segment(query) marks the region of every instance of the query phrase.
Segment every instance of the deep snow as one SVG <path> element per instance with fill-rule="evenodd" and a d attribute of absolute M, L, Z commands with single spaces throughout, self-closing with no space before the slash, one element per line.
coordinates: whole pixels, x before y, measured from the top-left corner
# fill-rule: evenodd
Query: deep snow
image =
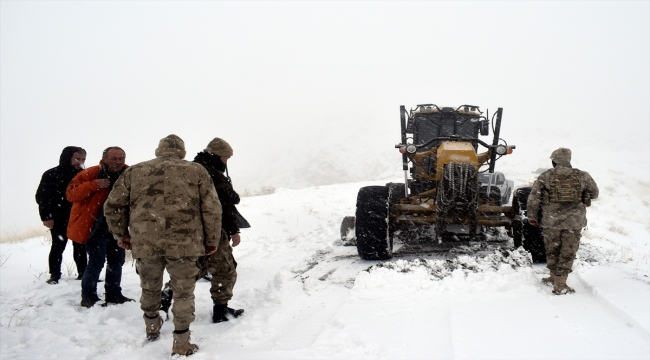
<path fill-rule="evenodd" d="M 602 194 L 588 210 L 589 223 L 569 282 L 577 294 L 556 297 L 539 280 L 548 273 L 543 265 L 530 265 L 515 251 L 516 264 L 487 253 L 485 258 L 460 255 L 455 260 L 467 264 L 437 272 L 446 256 L 396 257 L 382 266 L 358 258 L 355 247 L 342 246 L 338 227 L 343 216 L 354 214 L 356 194 L 360 186 L 383 184 L 386 180 L 314 187 L 300 190 L 280 189 L 270 195 L 243 198 L 239 208 L 254 227 L 243 231 L 242 244 L 235 249 L 239 275 L 232 306 L 247 310 L 244 317 L 228 323 L 210 324 L 209 282 L 200 280 L 196 289 L 196 321 L 192 325 L 192 339 L 201 347 L 193 359 L 525 359 L 650 359 L 650 277 L 649 253 L 650 231 L 650 195 L 646 176 L 648 164 L 632 168 L 613 162 L 609 169 L 584 165 L 598 183 Z M 170 355 L 173 324 L 165 323 L 159 341 L 146 343 L 141 313 L 138 302 L 87 309 L 80 307 L 80 282 L 76 280 L 70 245 L 64 256 L 64 278 L 58 286 L 46 285 L 48 241 L 45 237 L 0 246 L 3 263 L 0 270 L 1 359 L 73 358 L 86 359 L 166 359 Z M 141 293 L 132 262 L 125 263 L 122 284 L 124 294 L 137 299 Z M 538 165 L 523 170 L 507 164 L 500 169 L 520 187 Z"/>

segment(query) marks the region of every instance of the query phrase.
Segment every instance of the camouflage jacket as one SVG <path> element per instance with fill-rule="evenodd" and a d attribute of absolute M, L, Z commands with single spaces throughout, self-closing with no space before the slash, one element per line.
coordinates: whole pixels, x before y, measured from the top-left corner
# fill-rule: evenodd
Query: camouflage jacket
<path fill-rule="evenodd" d="M 559 202 L 553 201 L 551 181 L 556 175 L 568 175 L 575 174 L 577 191 L 581 196 L 588 195 L 590 199 L 596 199 L 599 194 L 599 190 L 595 182 L 588 172 L 578 170 L 571 168 L 571 165 L 562 165 L 558 164 L 555 168 L 547 170 L 538 177 L 531 190 L 527 203 L 527 216 L 529 220 L 537 220 L 537 209 L 542 205 L 542 221 L 541 226 L 546 228 L 570 230 L 575 229 L 581 229 L 587 225 L 586 210 L 586 206 L 582 201 L 566 202 Z"/>
<path fill-rule="evenodd" d="M 104 205 L 105 216 L 110 230 L 116 237 L 131 236 L 133 258 L 144 258 L 162 256 L 205 256 L 205 246 L 217 247 L 221 236 L 221 205 L 209 174 L 201 165 L 183 160 L 176 152 L 167 150 L 160 153 L 157 158 L 134 165 L 125 170 L 110 193 Z"/>

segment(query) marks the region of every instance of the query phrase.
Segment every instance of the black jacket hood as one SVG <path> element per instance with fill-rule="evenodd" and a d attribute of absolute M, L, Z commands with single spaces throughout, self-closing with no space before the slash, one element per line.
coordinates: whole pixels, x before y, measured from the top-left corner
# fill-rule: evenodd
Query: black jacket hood
<path fill-rule="evenodd" d="M 75 146 L 66 146 L 62 151 L 61 156 L 60 154 L 59 165 L 61 167 L 72 167 L 71 162 L 72 157 L 75 152 L 80 152 L 85 154 L 86 152 L 83 148 Z"/>
<path fill-rule="evenodd" d="M 193 162 L 196 162 L 207 167 L 208 166 L 213 167 L 219 171 L 223 173 L 226 169 L 226 165 L 221 160 L 219 156 L 205 152 L 198 152 Z"/>

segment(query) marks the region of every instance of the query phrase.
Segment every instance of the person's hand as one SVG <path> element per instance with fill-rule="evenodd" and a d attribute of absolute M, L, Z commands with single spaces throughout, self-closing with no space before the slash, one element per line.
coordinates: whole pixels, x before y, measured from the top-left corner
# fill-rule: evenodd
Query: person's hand
<path fill-rule="evenodd" d="M 126 250 L 130 250 L 132 249 L 131 238 L 127 236 L 127 237 L 120 238 L 117 240 L 118 246 L 125 249 Z"/>
<path fill-rule="evenodd" d="M 52 219 L 48 220 L 43 221 L 43 225 L 49 229 L 52 229 L 54 224 L 54 220 Z"/>
<path fill-rule="evenodd" d="M 108 179 L 96 179 L 95 181 L 99 187 L 100 189 L 104 189 L 109 187 L 110 185 L 110 180 Z"/>
<path fill-rule="evenodd" d="M 538 225 L 538 221 L 535 219 L 528 219 L 528 223 L 533 226 L 537 227 Z"/>
<path fill-rule="evenodd" d="M 216 246 L 205 246 L 205 250 L 206 256 L 212 255 L 213 254 L 216 252 L 217 248 Z"/>
<path fill-rule="evenodd" d="M 232 247 L 235 247 L 240 244 L 241 239 L 240 238 L 240 234 L 238 233 L 231 235 L 232 243 Z"/>

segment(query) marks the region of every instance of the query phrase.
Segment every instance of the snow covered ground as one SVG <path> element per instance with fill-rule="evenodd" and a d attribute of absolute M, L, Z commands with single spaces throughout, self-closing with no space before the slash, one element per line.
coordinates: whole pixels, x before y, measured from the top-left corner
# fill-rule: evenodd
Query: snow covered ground
<path fill-rule="evenodd" d="M 633 168 L 620 161 L 602 169 L 583 157 L 583 164 L 600 185 L 601 195 L 588 210 L 589 223 L 569 282 L 577 294 L 556 297 L 539 280 L 548 273 L 543 265 L 530 265 L 519 251 L 505 258 L 489 253 L 477 258 L 461 254 L 450 263 L 445 256 L 397 257 L 381 266 L 358 258 L 355 247 L 342 246 L 338 230 L 342 216 L 354 214 L 356 194 L 361 186 L 383 184 L 388 180 L 322 186 L 296 190 L 280 189 L 269 195 L 243 198 L 240 210 L 254 227 L 243 231 L 242 244 L 235 249 L 239 276 L 231 306 L 247 310 L 244 317 L 228 323 L 212 324 L 208 281 L 200 280 L 196 289 L 196 321 L 192 325 L 192 339 L 201 347 L 193 359 L 586 359 L 650 359 L 650 198 L 647 163 Z M 139 303 L 85 309 L 79 306 L 80 291 L 69 245 L 64 256 L 64 278 L 58 286 L 47 285 L 47 238 L 34 238 L 16 244 L 0 244 L 2 264 L 0 270 L 1 359 L 164 359 L 170 356 L 173 326 L 171 322 L 164 324 L 160 341 L 147 343 Z M 122 285 L 124 294 L 137 299 L 140 294 L 139 281 L 132 262 L 126 261 Z M 501 169 L 521 187 L 538 165 L 523 169 L 507 162 Z"/>

